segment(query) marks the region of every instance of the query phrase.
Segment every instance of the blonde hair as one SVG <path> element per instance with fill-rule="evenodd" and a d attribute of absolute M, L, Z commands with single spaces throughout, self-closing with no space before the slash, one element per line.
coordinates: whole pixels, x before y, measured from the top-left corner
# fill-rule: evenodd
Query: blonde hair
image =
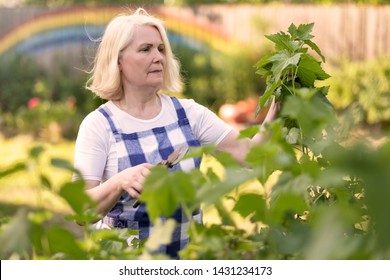
<path fill-rule="evenodd" d="M 132 14 L 122 14 L 115 17 L 107 26 L 98 48 L 92 70 L 88 73 L 91 75 L 86 84 L 86 88 L 101 98 L 108 100 L 117 100 L 122 98 L 123 92 L 121 77 L 118 61 L 122 51 L 126 48 L 131 41 L 133 36 L 135 26 L 140 25 L 149 25 L 157 28 L 165 45 L 164 52 L 166 58 L 166 62 L 164 68 L 164 80 L 160 90 L 168 92 L 180 92 L 182 89 L 182 83 L 180 73 L 180 63 L 175 57 L 172 51 L 164 25 L 162 21 L 150 15 L 143 9 L 143 8 L 139 8 Z"/>

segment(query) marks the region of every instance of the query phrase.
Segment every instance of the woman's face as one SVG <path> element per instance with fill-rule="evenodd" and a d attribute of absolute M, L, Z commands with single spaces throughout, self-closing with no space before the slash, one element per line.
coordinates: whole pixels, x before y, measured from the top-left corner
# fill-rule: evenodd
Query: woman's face
<path fill-rule="evenodd" d="M 158 90 L 162 85 L 164 76 L 165 56 L 165 47 L 160 34 L 157 28 L 149 25 L 141 25 L 135 27 L 132 41 L 121 53 L 119 60 L 119 64 L 124 90 L 129 89 L 151 89 Z"/>

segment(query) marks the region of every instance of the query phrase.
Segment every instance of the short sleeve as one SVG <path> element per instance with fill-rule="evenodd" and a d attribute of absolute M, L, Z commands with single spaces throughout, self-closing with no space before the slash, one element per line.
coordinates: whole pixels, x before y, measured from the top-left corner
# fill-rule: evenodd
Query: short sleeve
<path fill-rule="evenodd" d="M 93 180 L 102 181 L 104 176 L 109 150 L 109 134 L 107 133 L 108 123 L 102 114 L 97 111 L 93 111 L 83 120 L 79 128 L 79 129 L 75 144 L 74 159 L 74 168 L 80 172 L 84 180 Z"/>
<path fill-rule="evenodd" d="M 198 139 L 203 145 L 215 144 L 219 144 L 233 128 L 225 122 L 209 109 L 202 105 L 197 103 L 191 99 L 183 99 L 182 103 L 192 128 L 195 135 Z"/>

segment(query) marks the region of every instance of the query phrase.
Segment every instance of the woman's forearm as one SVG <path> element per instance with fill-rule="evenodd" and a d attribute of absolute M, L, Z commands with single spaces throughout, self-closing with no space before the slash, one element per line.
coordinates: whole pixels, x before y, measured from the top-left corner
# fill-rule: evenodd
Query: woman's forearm
<path fill-rule="evenodd" d="M 103 216 L 107 214 L 112 208 L 118 200 L 123 191 L 118 185 L 117 179 L 113 177 L 103 183 L 93 186 L 88 186 L 89 184 L 87 181 L 87 187 L 86 192 L 92 200 L 96 202 L 96 213 Z"/>
<path fill-rule="evenodd" d="M 154 166 L 148 163 L 144 163 L 142 164 L 128 168 L 115 175 L 103 183 L 96 181 L 91 181 L 87 182 L 86 191 L 89 196 L 97 203 L 96 210 L 97 214 L 106 215 L 114 206 L 123 192 L 127 192 L 132 198 L 138 198 L 142 191 L 145 179 L 150 173 L 150 169 Z"/>

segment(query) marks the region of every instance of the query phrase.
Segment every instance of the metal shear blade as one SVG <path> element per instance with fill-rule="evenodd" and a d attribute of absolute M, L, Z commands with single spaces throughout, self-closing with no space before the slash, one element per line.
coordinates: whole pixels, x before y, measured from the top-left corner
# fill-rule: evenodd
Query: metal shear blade
<path fill-rule="evenodd" d="M 171 168 L 180 162 L 180 161 L 185 155 L 188 151 L 188 147 L 185 145 L 183 145 L 181 146 L 170 154 L 167 159 L 167 160 L 160 162 L 160 164 L 168 166 L 170 168 Z"/>

